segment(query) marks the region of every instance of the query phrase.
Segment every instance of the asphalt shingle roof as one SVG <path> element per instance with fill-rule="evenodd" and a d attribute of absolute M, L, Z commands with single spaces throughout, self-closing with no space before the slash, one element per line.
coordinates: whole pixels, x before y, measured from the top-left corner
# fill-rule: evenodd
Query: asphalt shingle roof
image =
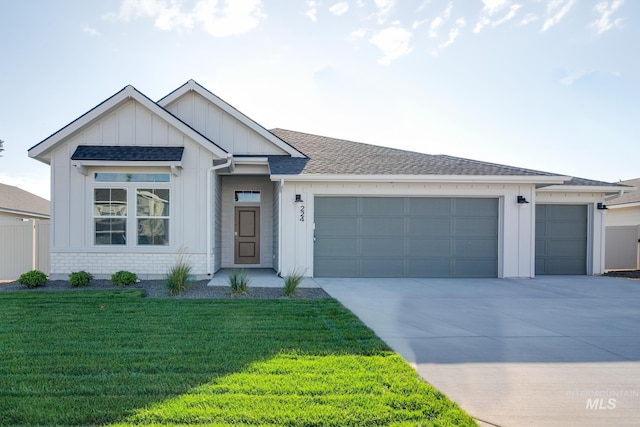
<path fill-rule="evenodd" d="M 14 186 L 4 184 L 0 184 L 0 210 L 6 210 L 15 212 L 19 212 L 27 214 L 32 213 L 46 216 L 50 215 L 50 202 L 43 198 Z"/>
<path fill-rule="evenodd" d="M 607 200 L 607 205 L 618 205 L 625 204 L 640 203 L 640 188 L 638 190 L 634 190 L 629 192 L 626 192 L 620 196 L 615 196 Z M 636 179 L 633 179 L 624 181 L 620 181 L 619 184 L 625 185 L 633 187 L 640 187 L 640 177 Z"/>
<path fill-rule="evenodd" d="M 180 161 L 185 147 L 161 146 L 95 146 L 79 145 L 71 157 L 72 160 L 91 160 L 114 161 Z"/>

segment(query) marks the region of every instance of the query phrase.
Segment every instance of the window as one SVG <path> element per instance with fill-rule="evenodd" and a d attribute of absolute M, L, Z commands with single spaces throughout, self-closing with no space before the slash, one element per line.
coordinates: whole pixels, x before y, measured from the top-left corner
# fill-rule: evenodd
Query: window
<path fill-rule="evenodd" d="M 94 189 L 94 207 L 93 211 L 95 228 L 95 245 L 126 245 L 127 215 L 127 190 L 122 188 L 114 189 Z"/>
<path fill-rule="evenodd" d="M 261 199 L 261 196 L 260 191 L 235 191 L 235 201 L 238 202 L 248 202 L 259 203 Z"/>
<path fill-rule="evenodd" d="M 136 209 L 138 236 L 136 241 L 140 245 L 169 245 L 169 189 L 150 189 L 136 189 Z"/>
<path fill-rule="evenodd" d="M 95 173 L 94 178 L 97 185 L 110 185 L 102 183 L 110 181 L 114 183 L 111 188 L 93 188 L 94 245 L 110 245 L 169 246 L 170 216 L 170 189 L 165 187 L 157 188 L 165 182 L 169 182 L 170 174 L 160 173 Z M 128 241 L 127 236 L 133 236 Z"/>

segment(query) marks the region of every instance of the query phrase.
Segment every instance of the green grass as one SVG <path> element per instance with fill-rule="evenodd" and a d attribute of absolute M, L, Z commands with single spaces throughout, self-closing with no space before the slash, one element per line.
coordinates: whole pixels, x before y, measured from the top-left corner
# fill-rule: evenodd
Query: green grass
<path fill-rule="evenodd" d="M 280 426 L 474 425 L 472 419 L 443 395 L 418 378 L 415 372 L 356 318 L 335 301 L 265 300 L 160 300 L 144 298 L 140 290 L 0 293 L 0 425 L 182 425 L 186 424 Z"/>

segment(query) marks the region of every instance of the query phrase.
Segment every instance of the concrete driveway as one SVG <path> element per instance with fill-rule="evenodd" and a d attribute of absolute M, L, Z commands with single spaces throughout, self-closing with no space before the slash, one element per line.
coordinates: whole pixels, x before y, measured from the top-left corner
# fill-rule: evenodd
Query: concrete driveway
<path fill-rule="evenodd" d="M 459 404 L 483 426 L 640 426 L 640 281 L 605 277 L 543 277 L 530 280 L 490 279 L 314 279 L 318 284 L 353 312 L 418 370 L 422 377 Z"/>

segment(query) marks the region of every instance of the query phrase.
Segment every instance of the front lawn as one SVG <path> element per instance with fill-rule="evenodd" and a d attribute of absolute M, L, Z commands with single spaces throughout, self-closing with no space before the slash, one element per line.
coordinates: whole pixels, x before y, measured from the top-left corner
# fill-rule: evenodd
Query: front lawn
<path fill-rule="evenodd" d="M 347 310 L 333 300 L 298 301 L 294 300 L 165 300 L 144 298 L 142 291 L 41 292 L 9 292 L 0 294 L 0 425 L 165 425 L 188 424 L 284 426 L 447 425 L 475 425 L 472 419 L 444 396 L 421 380 L 414 371 Z"/>

